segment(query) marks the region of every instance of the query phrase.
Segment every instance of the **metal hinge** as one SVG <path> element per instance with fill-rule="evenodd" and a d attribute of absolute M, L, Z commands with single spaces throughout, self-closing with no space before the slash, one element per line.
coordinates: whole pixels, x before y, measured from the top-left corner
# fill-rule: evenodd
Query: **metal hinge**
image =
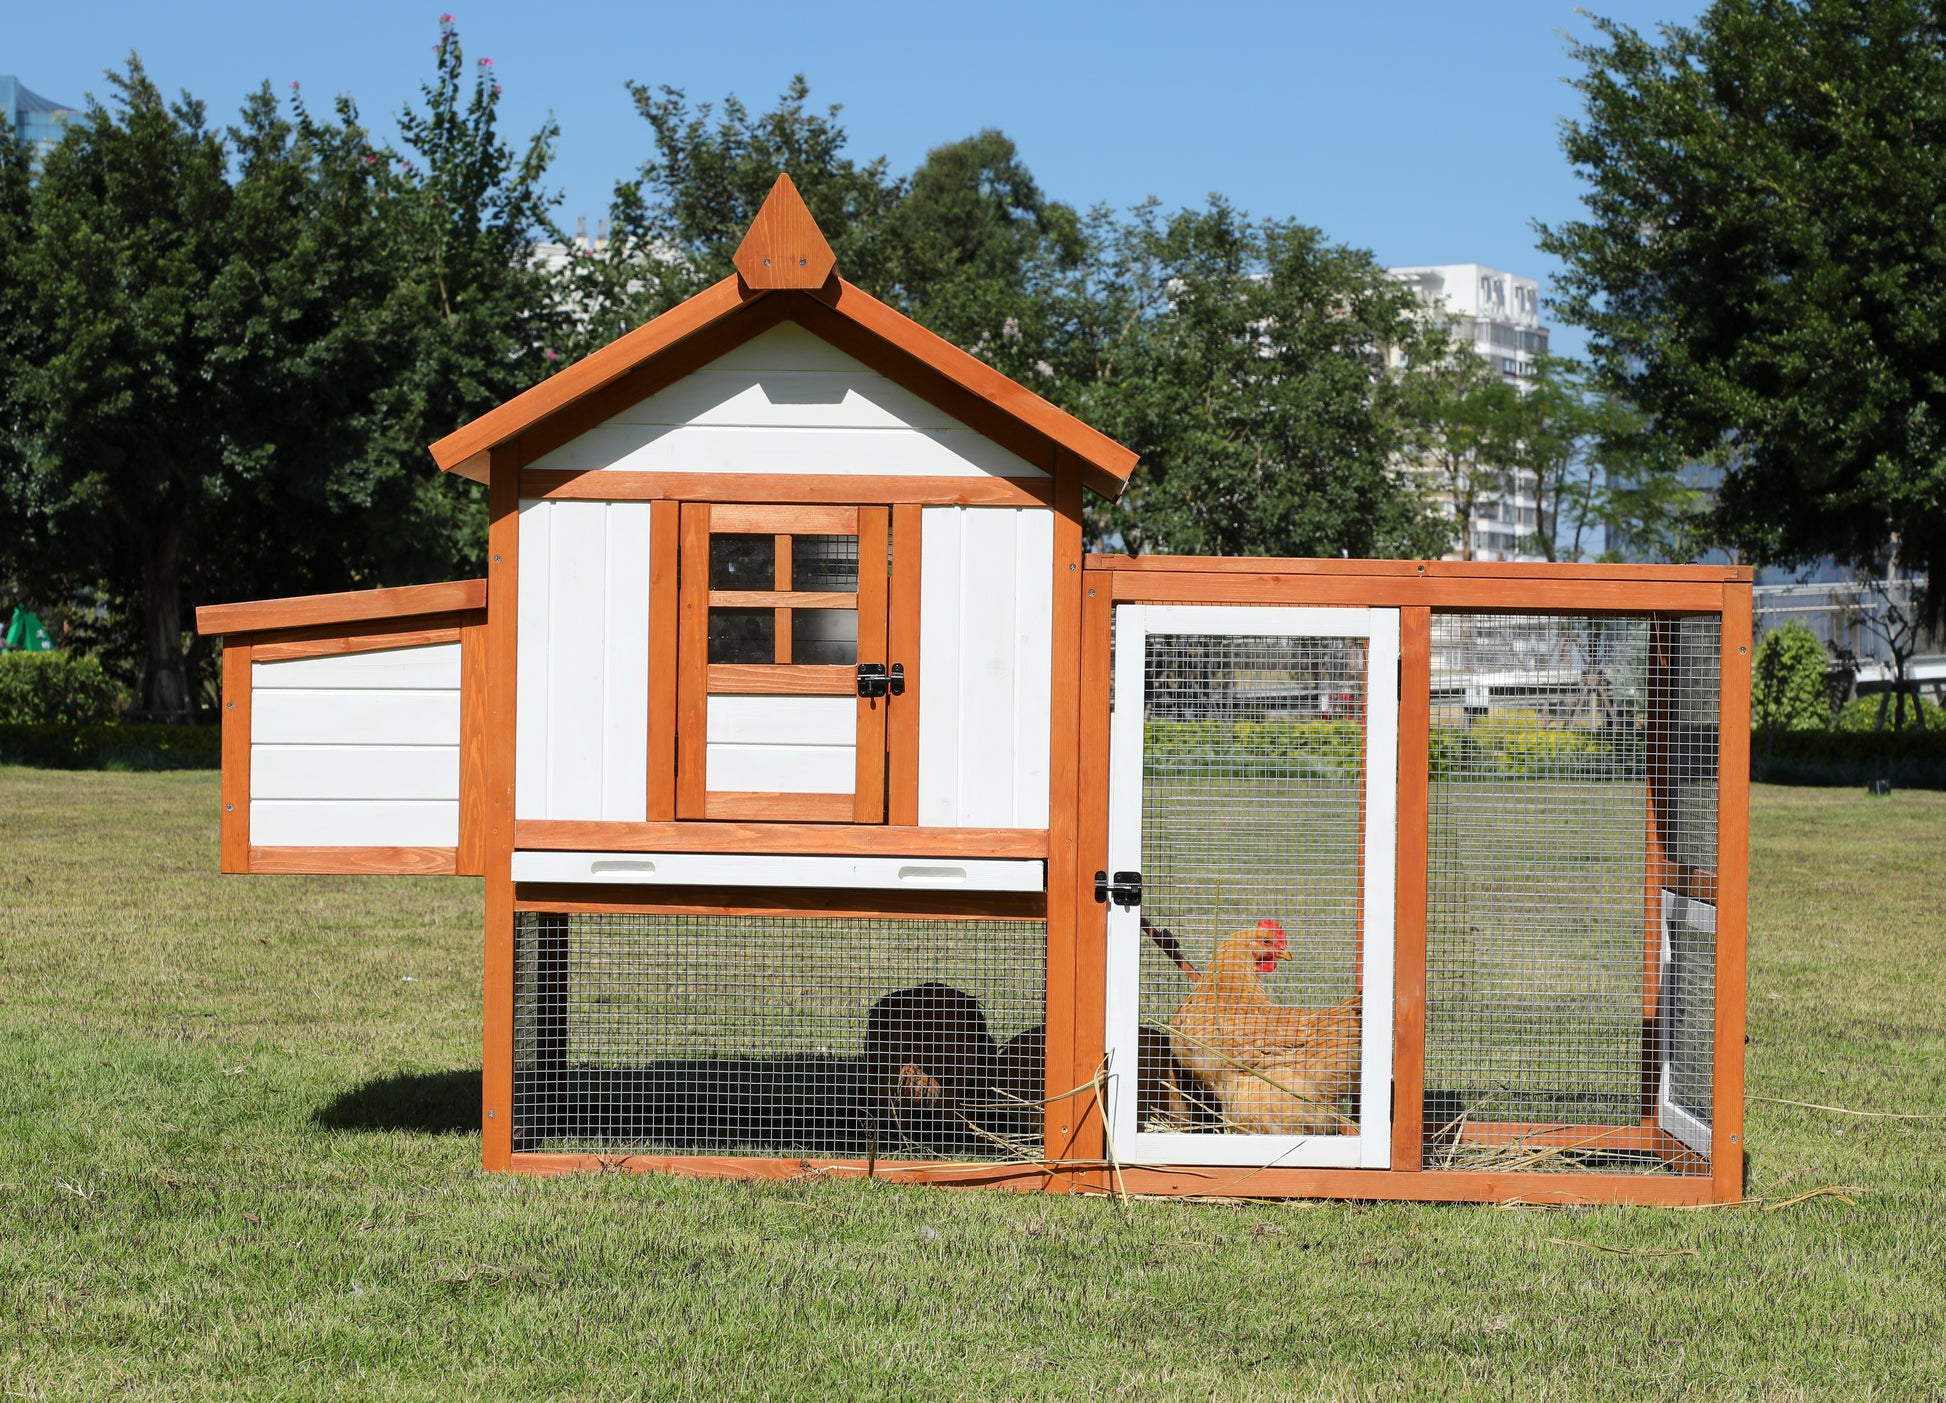
<path fill-rule="evenodd" d="M 1094 891 L 1097 902 L 1114 904 L 1126 908 L 1140 907 L 1142 900 L 1142 874 L 1138 871 L 1116 871 L 1111 882 L 1108 872 L 1096 871 L 1094 882 Z"/>

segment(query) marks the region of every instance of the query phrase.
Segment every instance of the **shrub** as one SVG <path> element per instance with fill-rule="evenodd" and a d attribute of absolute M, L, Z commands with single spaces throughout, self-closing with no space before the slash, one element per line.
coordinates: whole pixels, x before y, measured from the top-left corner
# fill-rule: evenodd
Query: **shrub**
<path fill-rule="evenodd" d="M 47 722 L 0 724 L 0 763 L 66 770 L 147 770 L 214 769 L 220 766 L 221 740 L 220 727 L 139 724 Z"/>
<path fill-rule="evenodd" d="M 1752 724 L 1764 731 L 1802 731 L 1823 729 L 1829 723 L 1830 705 L 1825 683 L 1826 651 L 1814 634 L 1801 623 L 1791 621 L 1765 635 L 1757 649 L 1753 666 Z"/>
<path fill-rule="evenodd" d="M 1834 729 L 1841 732 L 1872 732 L 1879 729 L 1881 695 L 1874 694 L 1856 698 L 1842 707 L 1835 718 Z M 1946 709 L 1927 699 L 1907 696 L 1904 714 L 1904 728 L 1909 731 L 1918 729 L 1919 720 L 1914 713 L 1915 700 L 1922 711 L 1925 729 L 1933 731 L 1946 731 Z M 1891 731 L 1898 714 L 1896 697 L 1884 697 L 1884 730 Z"/>
<path fill-rule="evenodd" d="M 1760 733 L 1753 735 L 1751 763 L 1752 780 L 1785 784 L 1864 786 L 1877 779 L 1887 779 L 1897 788 L 1946 788 L 1946 724 L 1937 730 L 1917 731 L 1909 724 L 1904 731 L 1841 730 L 1784 732 L 1768 740 Z M 1876 708 L 1876 698 L 1866 698 L 1872 707 Z"/>
<path fill-rule="evenodd" d="M 117 713 L 120 693 L 95 657 L 62 651 L 42 652 L 12 651 L 0 653 L 0 723 L 107 722 Z"/>

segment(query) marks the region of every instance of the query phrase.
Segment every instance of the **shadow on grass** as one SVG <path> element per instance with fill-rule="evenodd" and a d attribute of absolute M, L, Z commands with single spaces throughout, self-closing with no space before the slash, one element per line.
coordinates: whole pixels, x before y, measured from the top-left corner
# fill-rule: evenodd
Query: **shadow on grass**
<path fill-rule="evenodd" d="M 403 1073 L 372 1079 L 343 1092 L 312 1113 L 312 1122 L 324 1129 L 359 1131 L 407 1131 L 436 1134 L 478 1133 L 480 1123 L 482 1088 L 479 1070 L 424 1073 Z"/>

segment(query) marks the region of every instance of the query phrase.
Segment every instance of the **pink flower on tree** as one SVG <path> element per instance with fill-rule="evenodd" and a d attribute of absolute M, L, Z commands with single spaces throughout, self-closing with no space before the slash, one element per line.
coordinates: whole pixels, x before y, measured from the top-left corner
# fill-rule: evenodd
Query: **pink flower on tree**
<path fill-rule="evenodd" d="M 502 94 L 502 89 L 500 85 L 496 84 L 492 86 L 491 91 L 493 96 L 497 97 Z"/>
<path fill-rule="evenodd" d="M 442 25 L 449 25 L 455 22 L 455 17 L 451 12 L 441 13 L 439 21 Z"/>
<path fill-rule="evenodd" d="M 478 60 L 478 65 L 484 68 L 493 66 L 493 60 L 489 57 L 483 57 Z"/>

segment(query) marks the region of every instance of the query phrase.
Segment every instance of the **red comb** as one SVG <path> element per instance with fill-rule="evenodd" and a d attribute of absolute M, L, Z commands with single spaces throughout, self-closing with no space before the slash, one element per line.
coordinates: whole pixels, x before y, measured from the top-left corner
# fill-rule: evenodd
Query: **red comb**
<path fill-rule="evenodd" d="M 1258 928 L 1275 933 L 1277 943 L 1281 948 L 1286 942 L 1285 930 L 1279 922 L 1273 919 L 1266 918 L 1258 921 Z"/>

